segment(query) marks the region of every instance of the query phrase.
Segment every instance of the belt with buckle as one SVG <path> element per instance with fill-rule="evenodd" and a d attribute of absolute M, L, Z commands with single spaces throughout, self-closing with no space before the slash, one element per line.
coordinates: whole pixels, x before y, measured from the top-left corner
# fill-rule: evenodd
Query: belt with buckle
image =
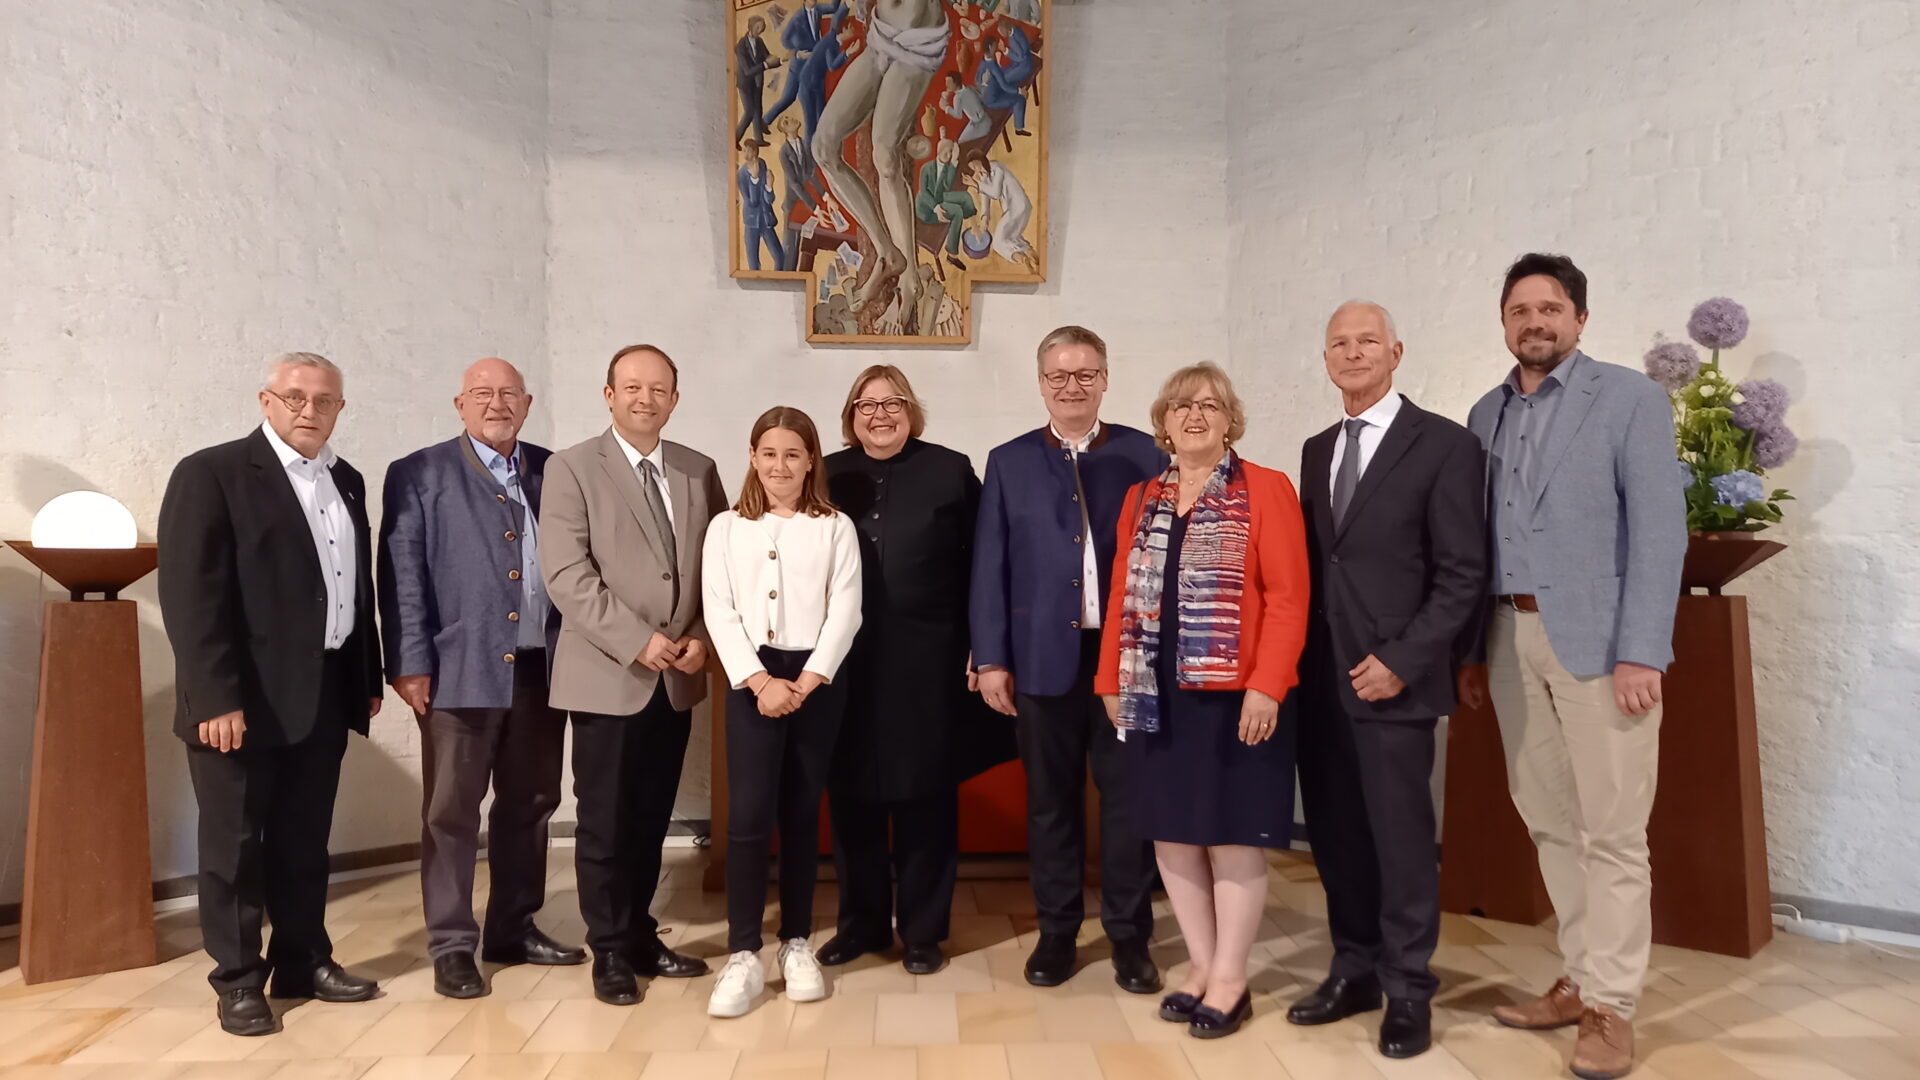
<path fill-rule="evenodd" d="M 1538 613 L 1539 609 L 1535 596 L 1530 594 L 1505 594 L 1495 596 L 1496 603 L 1511 608 L 1516 611 L 1526 613 Z"/>

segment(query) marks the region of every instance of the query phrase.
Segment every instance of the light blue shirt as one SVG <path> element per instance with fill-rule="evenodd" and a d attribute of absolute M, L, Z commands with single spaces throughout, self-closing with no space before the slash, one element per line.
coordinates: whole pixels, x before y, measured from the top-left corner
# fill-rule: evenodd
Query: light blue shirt
<path fill-rule="evenodd" d="M 1534 507 L 1540 495 L 1544 447 L 1570 380 L 1588 358 L 1577 350 L 1550 372 L 1532 395 L 1520 392 L 1517 365 L 1502 385 L 1505 396 L 1490 456 L 1491 521 L 1494 529 L 1492 594 L 1534 594 L 1537 585 L 1530 545 Z"/>
<path fill-rule="evenodd" d="M 522 563 L 520 581 L 523 591 L 517 646 L 523 649 L 542 649 L 546 647 L 545 622 L 549 603 L 539 566 L 536 516 L 532 511 L 520 481 L 521 467 L 524 463 L 524 455 L 517 443 L 513 457 L 509 458 L 470 436 L 470 441 L 477 456 L 512 500 L 521 506 L 520 546 Z"/>

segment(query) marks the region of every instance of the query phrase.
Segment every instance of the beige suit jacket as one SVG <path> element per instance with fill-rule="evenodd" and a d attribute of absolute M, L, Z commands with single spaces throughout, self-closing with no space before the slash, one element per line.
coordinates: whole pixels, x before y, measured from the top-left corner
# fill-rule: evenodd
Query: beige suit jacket
<path fill-rule="evenodd" d="M 610 430 L 553 455 L 546 466 L 539 521 L 541 570 L 553 604 L 562 617 L 552 665 L 550 703 L 556 709 L 611 715 L 632 715 L 646 708 L 664 677 L 671 706 L 688 710 L 706 695 L 706 674 L 656 673 L 637 661 L 656 631 L 676 640 L 691 635 L 711 645 L 701 614 L 701 557 L 709 521 L 728 506 L 714 461 L 677 443 L 662 442 L 680 572 L 677 603 L 664 544 L 648 512 L 639 479 Z"/>

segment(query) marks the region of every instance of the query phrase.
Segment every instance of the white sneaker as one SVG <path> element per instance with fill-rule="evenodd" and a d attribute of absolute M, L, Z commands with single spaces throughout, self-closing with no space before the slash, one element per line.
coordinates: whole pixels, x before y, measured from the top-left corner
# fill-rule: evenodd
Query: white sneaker
<path fill-rule="evenodd" d="M 720 972 L 709 1000 L 708 1015 L 715 1017 L 730 1018 L 744 1015 L 765 987 L 764 967 L 756 952 L 743 951 L 732 954 Z"/>
<path fill-rule="evenodd" d="M 797 938 L 782 942 L 779 957 L 785 982 L 785 994 L 791 1000 L 797 1002 L 809 1002 L 821 1000 L 827 996 L 827 986 L 824 974 L 807 939 Z"/>

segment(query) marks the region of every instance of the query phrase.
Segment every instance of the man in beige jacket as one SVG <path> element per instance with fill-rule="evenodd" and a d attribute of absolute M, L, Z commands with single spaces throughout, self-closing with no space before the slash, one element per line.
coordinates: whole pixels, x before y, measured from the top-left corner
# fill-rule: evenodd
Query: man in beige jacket
<path fill-rule="evenodd" d="M 615 1006 L 638 1003 L 637 976 L 695 977 L 708 971 L 705 962 L 675 953 L 660 941 L 650 909 L 661 867 L 661 851 L 688 743 L 691 710 L 704 696 L 709 641 L 701 615 L 700 558 L 709 521 L 728 504 L 712 459 L 659 437 L 679 400 L 676 365 L 658 348 L 637 344 L 614 354 L 604 391 L 613 423 L 609 431 L 553 455 L 547 466 L 539 523 L 541 572 L 561 624 L 553 658 L 551 706 L 571 712 L 573 735 L 572 765 L 577 796 L 576 869 L 596 997 Z"/>

